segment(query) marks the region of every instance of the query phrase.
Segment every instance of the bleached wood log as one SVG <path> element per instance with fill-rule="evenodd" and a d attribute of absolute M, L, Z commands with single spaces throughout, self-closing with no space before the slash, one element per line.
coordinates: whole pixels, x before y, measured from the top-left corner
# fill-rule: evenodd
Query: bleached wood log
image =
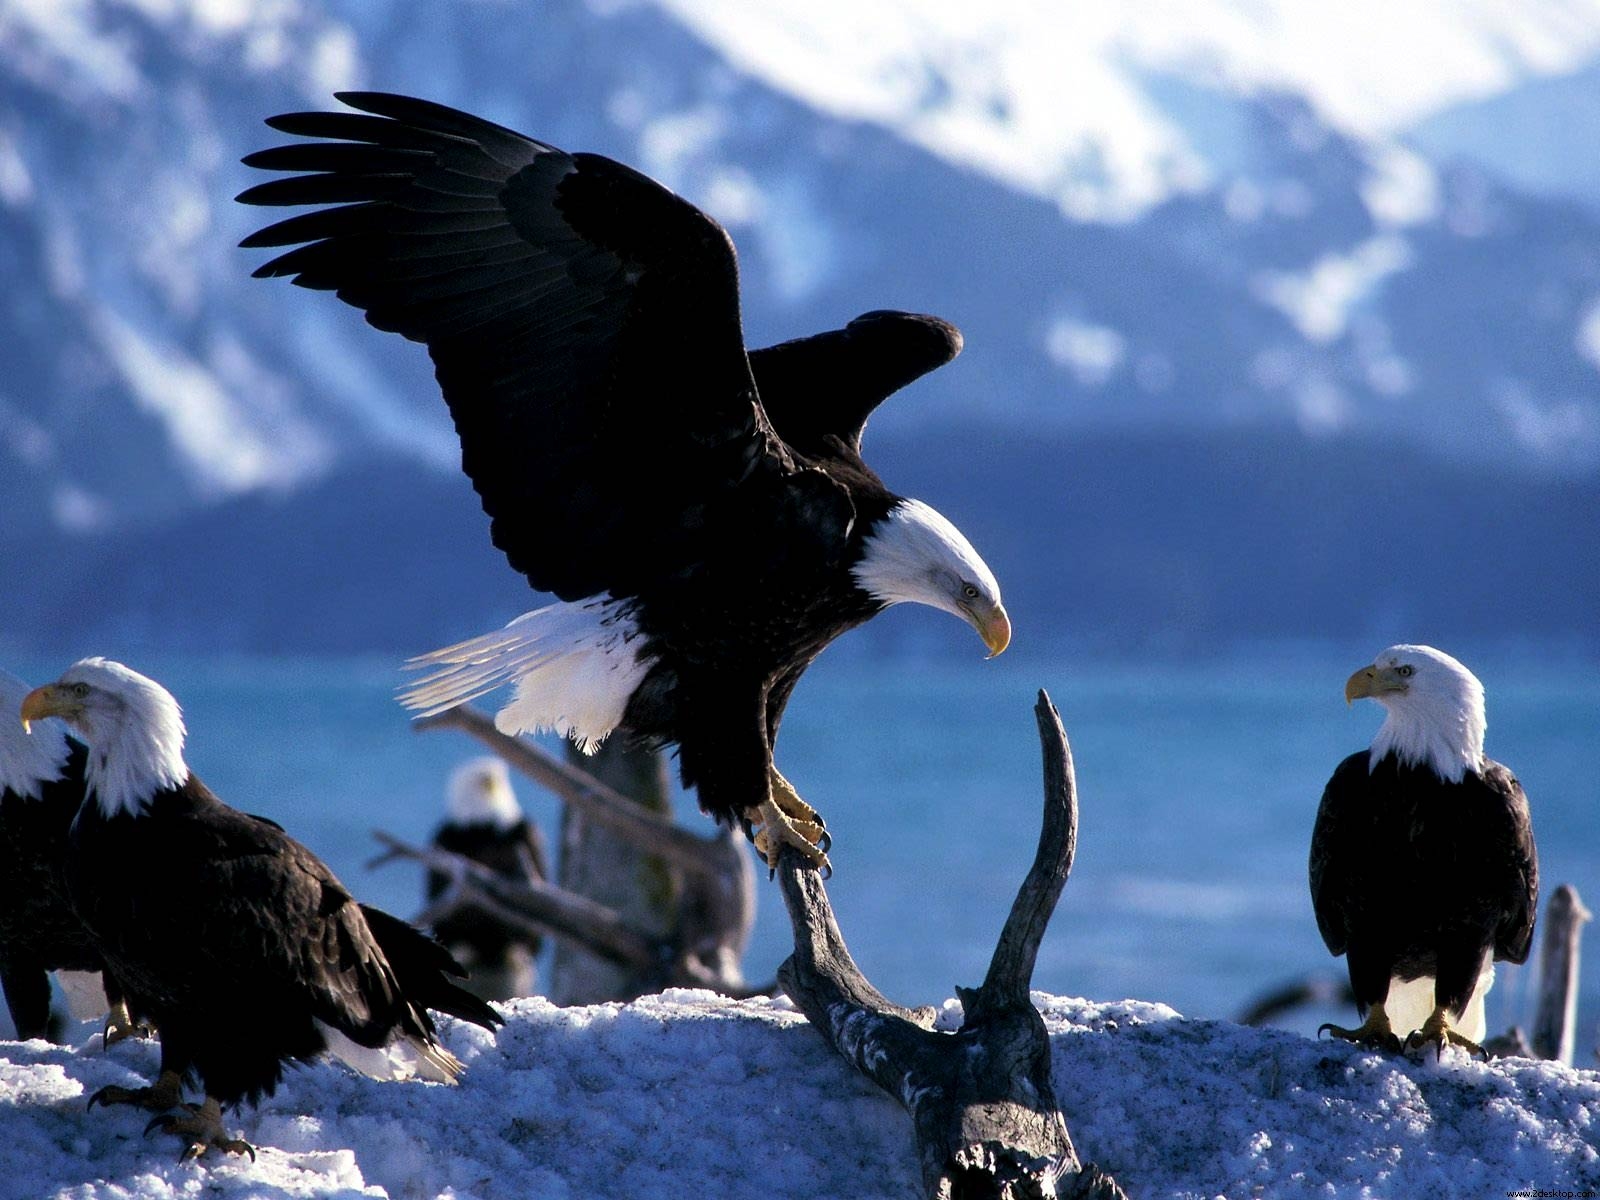
<path fill-rule="evenodd" d="M 1066 734 L 1047 695 L 1041 690 L 1035 710 L 1044 758 L 1045 790 L 1044 821 L 1036 857 L 1011 909 L 982 987 L 957 990 L 965 1012 L 961 1028 L 953 1033 L 934 1032 L 932 1009 L 909 1010 L 891 1003 L 866 980 L 854 963 L 835 920 L 822 878 L 786 848 L 777 868 L 795 939 L 795 953 L 779 968 L 779 982 L 816 1029 L 845 1060 L 897 1099 L 912 1117 L 926 1195 L 935 1200 L 1015 1200 L 1049 1197 L 1126 1198 L 1116 1180 L 1078 1157 L 1052 1089 L 1050 1044 L 1044 1022 L 1030 1000 L 1029 989 L 1038 947 L 1071 868 L 1077 829 L 1075 782 Z"/>
<path fill-rule="evenodd" d="M 1537 1057 L 1571 1065 L 1573 1061 L 1578 987 L 1578 973 L 1583 927 L 1592 917 L 1574 887 L 1564 884 L 1557 887 L 1546 906 L 1540 956 L 1540 992 L 1533 1025 L 1532 1050 Z"/>

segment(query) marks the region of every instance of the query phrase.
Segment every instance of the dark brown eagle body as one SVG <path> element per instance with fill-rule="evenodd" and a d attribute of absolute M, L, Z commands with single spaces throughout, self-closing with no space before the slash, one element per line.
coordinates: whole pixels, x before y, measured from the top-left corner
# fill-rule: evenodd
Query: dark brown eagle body
<path fill-rule="evenodd" d="M 1481 771 L 1467 771 L 1459 784 L 1442 778 L 1428 765 L 1401 766 L 1395 754 L 1388 754 L 1369 772 L 1370 752 L 1364 750 L 1343 760 L 1328 783 L 1318 811 L 1310 852 L 1311 893 L 1319 929 L 1332 954 L 1347 954 L 1350 979 L 1362 1014 L 1388 994 L 1391 979 L 1434 978 L 1438 1003 L 1459 1016 L 1490 958 L 1522 964 L 1528 956 L 1537 908 L 1538 868 L 1527 799 L 1515 777 L 1503 765 L 1485 758 Z"/>
<path fill-rule="evenodd" d="M 191 774 L 182 786 L 157 792 L 138 814 L 123 812 L 108 818 L 91 801 L 72 830 L 67 879 L 72 899 L 112 969 L 127 982 L 161 1032 L 162 1070 L 200 1079 L 207 1093 L 227 1106 L 273 1093 L 287 1062 L 313 1058 L 330 1047 L 322 1025 L 365 1047 L 378 1047 L 399 1036 L 431 1045 L 435 1031 L 428 1007 L 491 1027 L 500 1018 L 445 977 L 460 970 L 438 944 L 397 919 L 357 904 L 320 860 L 271 822 L 228 808 Z"/>
<path fill-rule="evenodd" d="M 0 980 L 19 1038 L 47 1037 L 50 1002 L 50 970 L 102 971 L 104 964 L 92 938 L 69 902 L 64 872 L 69 829 L 83 799 L 85 751 L 80 743 L 69 740 L 70 752 L 58 779 L 41 784 L 37 799 L 7 791 L 0 795 Z M 120 993 L 113 980 L 105 979 L 108 997 L 115 1001 Z"/>

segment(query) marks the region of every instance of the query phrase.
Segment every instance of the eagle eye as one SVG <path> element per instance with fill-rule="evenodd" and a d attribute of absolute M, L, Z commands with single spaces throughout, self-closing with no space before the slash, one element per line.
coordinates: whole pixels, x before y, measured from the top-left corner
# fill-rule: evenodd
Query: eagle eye
<path fill-rule="evenodd" d="M 1408 678 L 1414 674 L 1415 668 L 1408 664 L 1402 664 L 1397 669 L 1397 674 L 1403 678 Z"/>
<path fill-rule="evenodd" d="M 71 685 L 71 691 L 74 696 L 81 699 L 87 697 L 90 691 L 89 685 L 83 682 L 79 682 Z"/>
<path fill-rule="evenodd" d="M 968 599 L 977 599 L 980 593 L 976 586 L 970 583 L 963 584 L 963 594 Z"/>

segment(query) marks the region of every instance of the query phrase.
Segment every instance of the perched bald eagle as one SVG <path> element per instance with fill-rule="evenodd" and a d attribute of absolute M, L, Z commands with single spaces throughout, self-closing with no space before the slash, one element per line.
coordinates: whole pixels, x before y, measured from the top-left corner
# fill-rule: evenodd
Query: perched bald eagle
<path fill-rule="evenodd" d="M 748 353 L 743 342 L 735 248 L 716 221 L 647 177 L 599 155 L 567 152 L 453 109 L 388 93 L 340 93 L 355 113 L 298 113 L 269 119 L 273 129 L 322 140 L 250 154 L 247 165 L 310 174 L 263 183 L 238 197 L 252 205 L 340 205 L 292 217 L 246 238 L 245 247 L 298 246 L 255 271 L 336 293 L 378 327 L 427 344 L 496 544 L 533 586 L 560 598 L 493 633 L 417 659 L 434 670 L 403 695 L 420 712 L 438 712 L 514 682 L 516 696 L 496 717 L 503 732 L 555 729 L 590 747 L 619 727 L 647 745 L 677 744 L 683 780 L 718 821 L 742 821 L 771 863 L 784 843 L 826 866 L 823 821 L 777 773 L 772 756 L 782 714 L 801 672 L 837 636 L 900 601 L 933 605 L 972 623 L 994 655 L 1006 648 L 1011 630 L 994 576 L 961 532 L 929 505 L 892 494 L 859 455 L 866 418 L 885 397 L 958 354 L 960 333 L 937 317 L 873 311 L 836 330 Z"/>
<path fill-rule="evenodd" d="M 1370 748 L 1344 759 L 1327 784 L 1316 819 L 1310 854 L 1311 893 L 1320 932 L 1333 955 L 1344 954 L 1363 1024 L 1358 1029 L 1322 1026 L 1336 1037 L 1374 1047 L 1400 1050 L 1400 1034 L 1410 1033 L 1406 1045 L 1459 1045 L 1479 1054 L 1485 1032 L 1484 997 L 1493 979 L 1493 960 L 1523 963 L 1529 954 L 1537 907 L 1538 867 L 1527 799 L 1515 776 L 1483 753 L 1486 721 L 1482 683 L 1459 661 L 1429 646 L 1396 645 L 1349 678 L 1346 699 L 1373 698 L 1386 707 L 1386 718 Z"/>
<path fill-rule="evenodd" d="M 162 1074 L 152 1088 L 103 1088 L 90 1102 L 132 1103 L 160 1111 L 177 1106 L 185 1078 L 199 1077 L 205 1103 L 190 1114 L 157 1119 L 161 1126 L 188 1139 L 187 1157 L 211 1147 L 254 1154 L 248 1144 L 228 1137 L 221 1123 L 221 1108 L 273 1093 L 287 1062 L 313 1058 L 327 1051 L 371 1076 L 454 1081 L 461 1064 L 437 1041 L 429 1007 L 491 1028 L 500 1021 L 493 1010 L 446 978 L 462 972 L 440 945 L 388 914 L 356 904 L 323 863 L 271 821 L 238 812 L 219 801 L 190 770 L 183 757 L 185 730 L 178 704 L 162 686 L 118 663 L 91 657 L 72 666 L 57 683 L 29 692 L 19 709 L 25 722 L 58 716 L 80 731 L 88 744 L 85 803 L 71 829 L 66 878 L 70 898 L 107 963 L 159 1026 Z"/>
<path fill-rule="evenodd" d="M 434 832 L 433 846 L 470 858 L 511 881 L 544 880 L 550 878 L 545 845 L 536 827 L 527 820 L 516 798 L 504 760 L 487 755 L 462 764 L 450 775 L 447 818 Z M 508 926 L 492 912 L 467 906 L 432 924 L 434 935 L 470 971 L 466 987 L 483 999 L 496 1000 L 531 994 L 534 983 L 534 960 L 544 941 Z M 443 873 L 428 872 L 425 898 L 434 902 L 445 892 L 449 881 Z"/>
<path fill-rule="evenodd" d="M 19 1038 L 46 1038 L 50 1028 L 50 970 L 103 971 L 104 963 L 90 935 L 68 901 L 64 873 L 68 831 L 84 796 L 84 748 L 53 723 L 28 732 L 14 720 L 0 721 L 0 982 Z M 132 1029 L 126 1003 L 113 977 L 105 976 L 104 987 L 113 1010 L 106 1026 L 110 1041 Z M 29 688 L 24 682 L 0 670 L 0 711 L 16 713 Z"/>

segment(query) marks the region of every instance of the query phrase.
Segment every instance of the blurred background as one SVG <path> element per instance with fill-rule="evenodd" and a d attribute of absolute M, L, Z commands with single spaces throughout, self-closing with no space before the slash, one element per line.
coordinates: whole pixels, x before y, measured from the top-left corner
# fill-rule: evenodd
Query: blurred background
<path fill-rule="evenodd" d="M 404 914 L 419 907 L 414 871 L 364 872 L 371 825 L 421 839 L 439 816 L 448 767 L 477 748 L 448 733 L 414 737 L 390 696 L 400 658 L 485 631 L 539 602 L 492 548 L 422 349 L 374 331 L 331 297 L 248 276 L 268 255 L 235 244 L 272 215 L 231 202 L 256 176 L 238 158 L 282 139 L 260 121 L 356 86 L 417 94 L 640 167 L 717 216 L 740 246 L 747 340 L 762 346 L 886 306 L 938 313 L 964 329 L 966 353 L 879 411 L 866 450 L 891 487 L 935 504 L 968 533 L 1002 580 L 1018 637 L 998 663 L 978 663 L 969 631 L 927 610 L 891 612 L 829 652 L 794 696 L 778 761 L 835 829 L 835 903 L 862 966 L 896 1000 L 925 1002 L 977 981 L 1038 832 L 1033 690 L 1048 686 L 1074 735 L 1084 796 L 1081 856 L 1035 980 L 1051 992 L 1164 1000 L 1195 1016 L 1229 1016 L 1261 988 L 1309 970 L 1343 973 L 1322 951 L 1305 893 L 1304 858 L 1320 788 L 1340 757 L 1368 743 L 1381 713 L 1340 704 L 1343 679 L 1390 642 L 1428 641 L 1466 661 L 1489 688 L 1489 753 L 1514 767 L 1531 793 L 1547 878 L 1600 897 L 1600 159 L 1600 1 L 1193 0 L 1140 6 L 811 0 L 397 0 L 3 0 L 0 30 L 0 656 L 37 683 L 91 652 L 120 658 L 168 683 L 189 711 L 192 763 L 230 802 L 280 819 L 364 896 Z M 771 976 L 785 939 L 776 893 L 766 889 L 749 975 Z M 1586 966 L 1580 1057 L 1600 1017 L 1600 970 Z M 1525 1022 L 1523 984 L 1505 975 L 1489 1012 Z"/>

